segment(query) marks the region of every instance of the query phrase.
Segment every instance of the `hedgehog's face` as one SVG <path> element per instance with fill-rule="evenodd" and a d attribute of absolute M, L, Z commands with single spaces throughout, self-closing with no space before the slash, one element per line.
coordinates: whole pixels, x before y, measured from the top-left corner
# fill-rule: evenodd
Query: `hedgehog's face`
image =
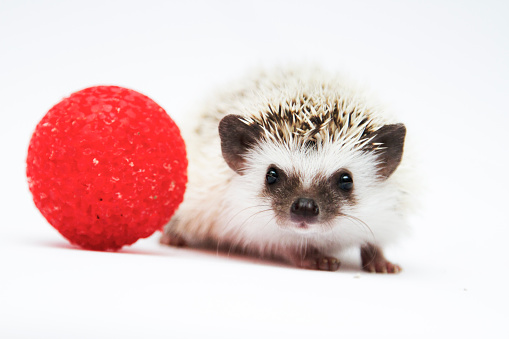
<path fill-rule="evenodd" d="M 401 133 L 404 139 L 404 128 L 395 128 L 391 125 L 374 137 L 374 141 L 386 145 L 386 153 L 376 153 L 366 149 L 342 148 L 333 143 L 320 146 L 310 143 L 305 146 L 296 142 L 283 145 L 278 143 L 265 141 L 258 127 L 245 124 L 238 116 L 229 115 L 221 121 L 220 128 L 223 156 L 230 167 L 242 176 L 242 180 L 253 189 L 253 197 L 260 206 L 268 206 L 273 211 L 275 223 L 280 227 L 300 233 L 315 233 L 326 232 L 340 225 L 343 218 L 355 219 L 357 207 L 367 203 L 371 194 L 397 167 L 401 158 L 403 146 Z M 398 136 L 397 140 L 391 144 L 392 138 L 387 135 Z"/>
<path fill-rule="evenodd" d="M 353 175 L 346 169 L 339 169 L 330 175 L 323 172 L 312 175 L 304 175 L 297 169 L 298 165 L 296 162 L 293 166 L 280 166 L 273 164 L 268 166 L 260 198 L 269 202 L 275 213 L 275 219 L 278 225 L 296 230 L 300 232 L 332 227 L 336 218 L 342 214 L 345 207 L 355 205 L 354 184 Z M 283 171 L 285 167 L 289 169 Z"/>

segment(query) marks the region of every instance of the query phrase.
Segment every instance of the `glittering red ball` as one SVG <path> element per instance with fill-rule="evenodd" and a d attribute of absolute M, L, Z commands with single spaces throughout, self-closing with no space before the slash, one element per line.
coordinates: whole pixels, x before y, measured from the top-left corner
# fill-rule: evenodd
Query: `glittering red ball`
<path fill-rule="evenodd" d="M 87 249 L 100 250 L 115 250 L 149 236 L 165 225 L 183 199 L 187 177 L 187 161 L 184 143 L 177 126 L 162 108 L 151 99 L 132 90 L 114 86 L 99 86 L 85 89 L 73 94 L 50 109 L 37 126 L 29 144 L 27 163 L 27 174 L 29 187 L 37 207 L 50 224 L 72 243 Z"/>

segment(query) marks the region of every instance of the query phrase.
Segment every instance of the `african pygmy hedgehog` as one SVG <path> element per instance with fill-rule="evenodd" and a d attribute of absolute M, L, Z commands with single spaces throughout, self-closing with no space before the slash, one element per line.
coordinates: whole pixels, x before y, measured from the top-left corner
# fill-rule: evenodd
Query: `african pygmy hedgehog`
<path fill-rule="evenodd" d="M 338 252 L 353 247 L 360 248 L 362 266 L 366 271 L 396 273 L 402 269 L 384 258 L 382 248 L 396 239 L 407 227 L 405 218 L 409 205 L 406 184 L 411 173 L 403 160 L 406 127 L 392 118 L 343 78 L 318 69 L 294 69 L 264 72 L 250 78 L 231 91 L 216 97 L 214 102 L 205 106 L 200 116 L 196 117 L 193 128 L 185 137 L 189 159 L 189 181 L 184 201 L 166 228 L 161 242 L 174 245 L 213 246 L 235 250 L 266 258 L 278 258 L 298 267 L 333 271 L 339 268 Z"/>

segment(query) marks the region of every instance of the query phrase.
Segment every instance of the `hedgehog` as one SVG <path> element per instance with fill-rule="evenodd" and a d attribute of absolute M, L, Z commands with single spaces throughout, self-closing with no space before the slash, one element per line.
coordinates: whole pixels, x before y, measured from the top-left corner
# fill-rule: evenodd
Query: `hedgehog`
<path fill-rule="evenodd" d="M 406 218 L 410 207 L 408 186 L 409 174 L 404 157 L 406 127 L 345 77 L 316 68 L 293 68 L 263 71 L 249 77 L 233 88 L 218 95 L 195 116 L 188 133 L 184 132 L 189 158 L 189 180 L 183 203 L 164 230 L 160 243 L 177 246 L 210 247 L 280 261 L 299 268 L 332 271 L 339 270 L 341 252 L 353 248 L 359 249 L 363 269 L 370 272 L 399 273 L 402 267 L 385 259 L 383 249 L 397 240 L 408 230 Z"/>

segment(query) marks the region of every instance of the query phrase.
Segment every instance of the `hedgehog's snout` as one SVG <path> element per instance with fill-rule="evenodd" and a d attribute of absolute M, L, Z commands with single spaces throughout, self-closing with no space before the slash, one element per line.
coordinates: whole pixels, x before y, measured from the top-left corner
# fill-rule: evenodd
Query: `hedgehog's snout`
<path fill-rule="evenodd" d="M 299 198 L 294 201 L 290 208 L 291 221 L 298 222 L 313 223 L 317 221 L 320 212 L 318 204 L 312 199 L 306 198 Z"/>

